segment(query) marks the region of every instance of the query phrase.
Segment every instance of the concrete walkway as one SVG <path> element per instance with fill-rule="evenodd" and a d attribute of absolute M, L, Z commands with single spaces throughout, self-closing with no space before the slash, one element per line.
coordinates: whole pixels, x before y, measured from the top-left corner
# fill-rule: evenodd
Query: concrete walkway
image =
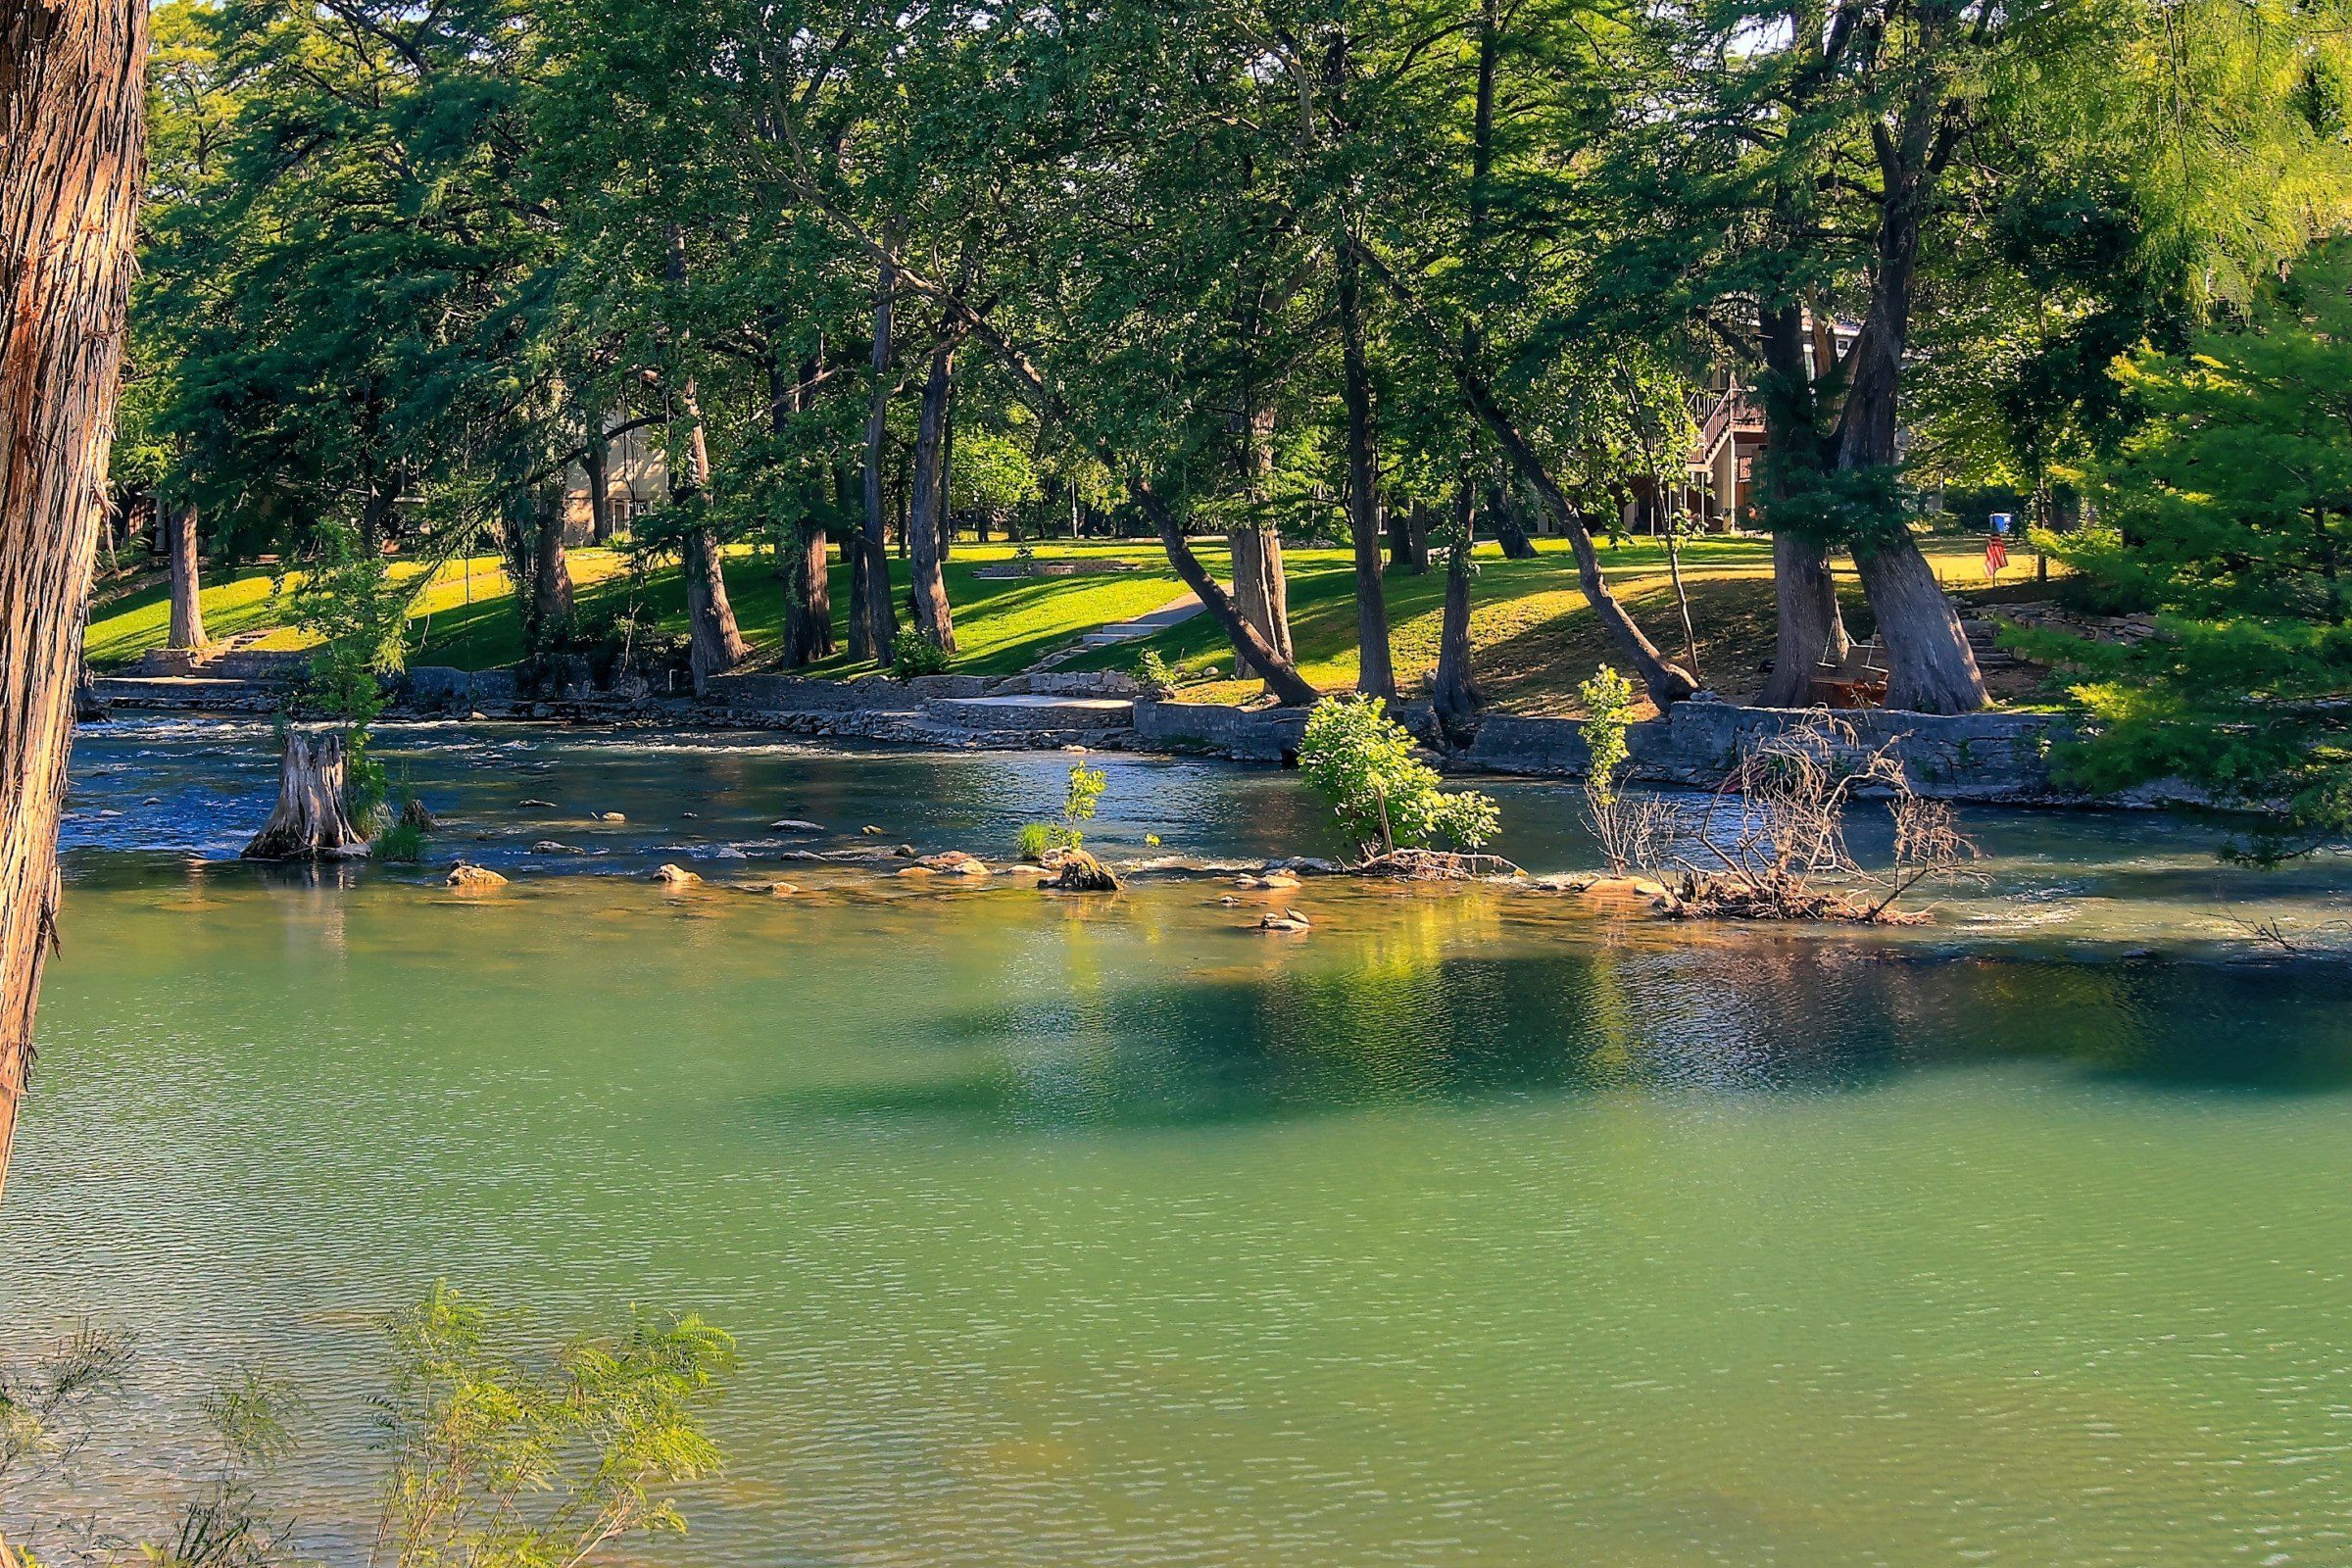
<path fill-rule="evenodd" d="M 1048 671 L 1086 652 L 1146 639 L 1161 631 L 1190 619 L 1205 608 L 1198 597 L 1189 590 L 1157 609 L 1129 620 L 1104 625 L 1085 634 L 1073 644 L 1048 655 L 1029 667 L 1028 673 Z"/>

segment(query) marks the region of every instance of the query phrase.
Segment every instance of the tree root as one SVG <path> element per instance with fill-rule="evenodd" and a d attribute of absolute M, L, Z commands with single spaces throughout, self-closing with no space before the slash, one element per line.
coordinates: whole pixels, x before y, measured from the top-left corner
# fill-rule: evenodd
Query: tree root
<path fill-rule="evenodd" d="M 1369 858 L 1352 868 L 1357 874 L 1414 880 L 1468 880 L 1492 877 L 1522 877 L 1527 874 L 1521 867 L 1501 857 L 1484 854 L 1432 851 L 1425 849 L 1398 849 Z"/>
<path fill-rule="evenodd" d="M 1755 883 L 1730 877 L 1688 871 L 1654 905 L 1663 917 L 1679 919 L 1696 918 L 1805 921 L 1906 926 L 1926 924 L 1932 919 L 1927 913 L 1892 909 L 1885 898 L 1867 899 L 1833 890 L 1822 890 L 1796 878 Z"/>

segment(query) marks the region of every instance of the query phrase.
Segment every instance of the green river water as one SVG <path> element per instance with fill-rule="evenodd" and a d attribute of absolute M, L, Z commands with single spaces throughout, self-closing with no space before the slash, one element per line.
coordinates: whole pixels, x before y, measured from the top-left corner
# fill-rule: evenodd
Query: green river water
<path fill-rule="evenodd" d="M 662 1562 L 787 1565 L 2352 1564 L 2352 1037 L 2339 959 L 2267 956 L 2246 923 L 2278 917 L 2321 942 L 2352 909 L 2352 879 L 2328 864 L 2271 877 L 2219 866 L 2201 830 L 2152 815 L 1981 815 L 1989 871 L 1917 932 L 1694 927 L 1601 917 L 1556 895 L 1306 881 L 1307 937 L 1261 936 L 1213 880 L 1144 881 L 1118 899 L 1054 897 L 1009 874 L 977 887 L 779 860 L 778 815 L 845 830 L 815 843 L 1003 851 L 1057 803 L 1066 757 L 825 751 L 756 736 L 675 740 L 490 727 L 393 730 L 398 764 L 449 819 L 438 843 L 515 875 L 501 896 L 459 900 L 428 870 L 308 875 L 222 863 L 267 809 L 272 766 L 265 728 L 152 720 L 85 734 L 68 824 L 66 940 L 44 995 L 39 1074 L 0 1220 L 0 1344 L 24 1348 L 87 1315 L 135 1330 L 141 1356 L 122 1412 L 26 1510 L 153 1531 L 198 1451 L 190 1391 L 239 1363 L 281 1371 L 309 1396 L 312 1448 L 281 1478 L 305 1546 L 336 1562 L 364 1559 L 372 1473 L 364 1445 L 380 1313 L 441 1276 L 564 1331 L 636 1303 L 698 1311 L 738 1334 L 744 1358 L 714 1415 L 730 1470 L 684 1499 L 693 1528 Z M 1239 858 L 1335 850 L 1295 774 L 1114 757 L 1097 846 Z M 1541 871 L 1592 863 L 1564 785 L 1501 785 L 1508 855 Z M 669 897 L 643 876 L 662 859 L 694 864 L 710 885 Z M 721 884 L 781 874 L 803 894 L 753 898 Z M 529 856 L 543 837 L 593 853 Z"/>

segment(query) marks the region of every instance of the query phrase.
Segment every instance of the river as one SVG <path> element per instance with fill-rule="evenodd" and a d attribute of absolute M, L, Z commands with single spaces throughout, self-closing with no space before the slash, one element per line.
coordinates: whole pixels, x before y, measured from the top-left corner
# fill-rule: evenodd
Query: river
<path fill-rule="evenodd" d="M 277 1481 L 306 1550 L 362 1561 L 375 1474 L 366 1443 L 380 1313 L 442 1277 L 557 1334 L 640 1304 L 700 1312 L 738 1335 L 743 1359 L 712 1418 L 730 1468 L 684 1495 L 692 1533 L 657 1552 L 674 1564 L 1055 1565 L 2340 1564 L 2352 1560 L 2352 1035 L 2340 957 L 2280 954 L 2263 922 L 2326 947 L 2352 910 L 2352 875 L 2327 862 L 2270 875 L 2221 865 L 2207 829 L 2152 814 L 1977 813 L 1986 870 L 1916 931 L 1698 926 L 1603 917 L 1559 895 L 1306 880 L 1307 936 L 1261 935 L 1217 880 L 1145 880 L 1117 898 L 1049 896 L 1017 874 L 956 882 L 777 858 L 804 845 L 1009 851 L 1019 822 L 1054 814 L 1069 760 L 500 726 L 390 728 L 387 755 L 446 819 L 436 843 L 515 877 L 498 896 L 458 899 L 430 871 L 371 865 L 318 876 L 225 861 L 266 812 L 274 770 L 265 727 L 156 718 L 91 729 L 76 748 L 63 947 L 44 993 L 39 1071 L 0 1221 L 0 1345 L 21 1352 L 86 1316 L 135 1331 L 140 1352 L 119 1415 L 27 1509 L 91 1511 L 149 1534 L 201 1452 L 191 1396 L 228 1367 L 267 1366 L 305 1393 L 309 1443 Z M 1337 851 L 1297 774 L 1115 755 L 1092 848 L 1222 858 Z M 1500 783 L 1505 854 L 1538 871 L 1592 864 L 1568 785 Z M 665 859 L 710 878 L 677 896 L 645 877 Z M 781 875 L 804 891 L 773 899 L 724 885 Z M 770 831 L 779 816 L 826 824 L 816 840 Z"/>

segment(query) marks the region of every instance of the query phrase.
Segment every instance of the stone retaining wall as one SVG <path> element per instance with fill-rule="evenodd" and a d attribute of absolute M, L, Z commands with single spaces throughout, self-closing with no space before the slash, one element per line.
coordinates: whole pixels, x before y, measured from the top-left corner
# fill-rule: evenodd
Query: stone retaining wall
<path fill-rule="evenodd" d="M 1923 795 L 1959 801 L 2080 802 L 2051 779 L 2048 758 L 2052 745 L 2071 734 L 2066 719 L 2052 714 L 1998 712 L 1945 715 L 1871 710 L 1837 713 L 1851 735 L 1840 748 L 1856 758 L 1891 743 L 1913 785 Z M 1755 708 L 1717 702 L 1685 702 L 1662 717 L 1630 727 L 1627 738 L 1635 777 L 1651 782 L 1707 787 L 1719 782 L 1756 741 L 1814 718 L 1809 710 Z M 1471 767 L 1505 773 L 1578 777 L 1590 761 L 1575 719 L 1493 715 L 1486 720 L 1463 761 Z"/>
<path fill-rule="evenodd" d="M 1246 709 L 1234 706 L 1139 701 L 1134 705 L 1137 739 L 1142 748 L 1280 763 L 1294 761 L 1306 718 L 1305 709 Z"/>

